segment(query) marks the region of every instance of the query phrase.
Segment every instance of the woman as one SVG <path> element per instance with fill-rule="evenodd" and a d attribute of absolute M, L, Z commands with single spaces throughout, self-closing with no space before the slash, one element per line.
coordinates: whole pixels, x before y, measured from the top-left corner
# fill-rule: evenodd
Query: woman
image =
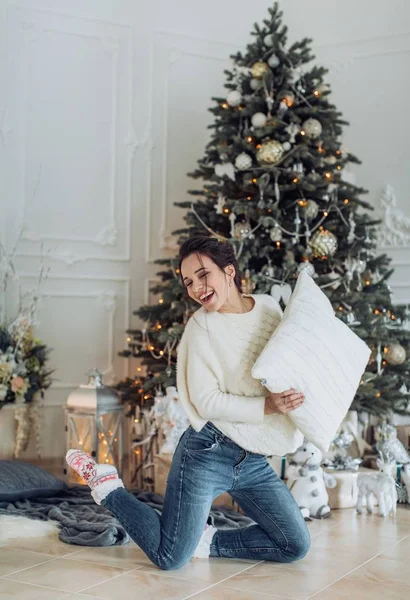
<path fill-rule="evenodd" d="M 237 262 L 231 245 L 203 235 L 195 235 L 182 244 L 179 256 L 180 276 L 189 296 L 201 306 L 188 321 L 179 346 L 177 365 L 177 382 L 180 399 L 192 424 L 182 435 L 174 455 L 168 479 L 162 515 L 126 492 L 114 466 L 98 465 L 82 451 L 69 450 L 66 461 L 89 483 L 95 501 L 109 509 L 153 562 L 162 569 L 179 569 L 193 557 L 222 557 L 281 562 L 289 562 L 302 558 L 310 547 L 310 536 L 297 504 L 287 488 L 269 465 L 266 456 L 293 452 L 302 442 L 303 437 L 286 414 L 303 404 L 303 395 L 292 389 L 279 393 L 269 393 L 251 374 L 251 368 L 282 316 L 280 305 L 269 295 L 243 295 Z M 206 523 L 213 500 L 224 491 L 229 492 L 255 524 L 245 528 L 219 531 Z"/>

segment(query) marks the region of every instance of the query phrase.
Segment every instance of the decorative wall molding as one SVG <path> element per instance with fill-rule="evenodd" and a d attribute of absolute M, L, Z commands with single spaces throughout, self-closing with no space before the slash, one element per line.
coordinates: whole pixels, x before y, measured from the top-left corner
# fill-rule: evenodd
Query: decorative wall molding
<path fill-rule="evenodd" d="M 10 5 L 9 14 L 10 43 L 14 43 L 9 52 L 15 62 L 9 102 L 13 110 L 6 125 L 2 124 L 2 137 L 14 130 L 15 155 L 19 157 L 18 174 L 15 191 L 12 195 L 21 198 L 20 221 L 23 225 L 22 244 L 17 256 L 41 256 L 38 246 L 40 242 L 66 242 L 66 247 L 56 249 L 54 258 L 70 265 L 80 261 L 95 260 L 129 261 L 131 257 L 131 184 L 132 164 L 135 148 L 127 143 L 127 132 L 133 130 L 131 109 L 133 101 L 131 28 L 129 24 L 57 13 L 49 10 Z M 36 231 L 31 224 L 25 227 L 26 197 L 27 177 L 25 151 L 27 144 L 28 99 L 37 93 L 30 89 L 30 72 L 34 58 L 38 53 L 33 52 L 33 45 L 48 43 L 46 36 L 51 34 L 62 39 L 70 37 L 75 51 L 76 41 L 87 40 L 88 44 L 98 43 L 109 55 L 107 67 L 110 71 L 111 103 L 105 126 L 110 136 L 108 165 L 104 172 L 108 179 L 107 196 L 108 222 L 98 231 L 90 235 L 76 235 L 70 232 L 57 234 Z M 105 249 L 118 247 L 119 242 L 121 246 L 119 253 L 93 252 L 95 246 Z M 20 31 L 23 42 L 19 47 L 15 33 Z M 121 220 L 121 236 L 117 222 L 119 216 Z M 117 207 L 120 202 L 121 210 Z"/>
<path fill-rule="evenodd" d="M 397 198 L 393 186 L 386 183 L 379 200 L 380 208 L 379 212 L 382 220 L 378 230 L 379 234 L 378 243 L 383 248 L 399 247 L 404 248 L 410 248 L 410 217 L 408 217 L 397 207 Z"/>

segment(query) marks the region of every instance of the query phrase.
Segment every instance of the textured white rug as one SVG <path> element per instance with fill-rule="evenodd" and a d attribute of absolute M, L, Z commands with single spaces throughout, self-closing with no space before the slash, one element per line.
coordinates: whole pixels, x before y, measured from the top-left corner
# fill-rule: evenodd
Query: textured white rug
<path fill-rule="evenodd" d="M 60 528 L 58 524 L 52 521 L 43 521 L 35 520 L 20 516 L 0 515 L 0 547 L 5 545 L 10 539 L 22 538 L 51 537 L 54 539 L 58 539 Z"/>

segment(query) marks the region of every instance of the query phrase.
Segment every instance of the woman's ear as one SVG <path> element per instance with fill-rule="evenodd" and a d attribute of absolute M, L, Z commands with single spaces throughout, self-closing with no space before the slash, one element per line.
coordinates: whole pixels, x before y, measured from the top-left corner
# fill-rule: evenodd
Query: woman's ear
<path fill-rule="evenodd" d="M 228 265 L 226 270 L 226 274 L 230 277 L 234 278 L 236 273 L 235 268 L 233 265 Z"/>

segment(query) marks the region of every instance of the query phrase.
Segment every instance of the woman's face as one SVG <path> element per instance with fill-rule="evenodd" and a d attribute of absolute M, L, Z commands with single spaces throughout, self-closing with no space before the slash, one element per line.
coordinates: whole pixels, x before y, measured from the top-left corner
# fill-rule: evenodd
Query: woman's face
<path fill-rule="evenodd" d="M 235 271 L 234 265 L 228 265 L 223 272 L 207 255 L 191 254 L 182 261 L 181 268 L 181 275 L 189 296 L 195 301 L 204 306 L 207 311 L 217 311 L 229 302 L 230 296 L 234 294 L 236 290 L 236 285 L 229 286 L 229 282 L 234 279 Z"/>

